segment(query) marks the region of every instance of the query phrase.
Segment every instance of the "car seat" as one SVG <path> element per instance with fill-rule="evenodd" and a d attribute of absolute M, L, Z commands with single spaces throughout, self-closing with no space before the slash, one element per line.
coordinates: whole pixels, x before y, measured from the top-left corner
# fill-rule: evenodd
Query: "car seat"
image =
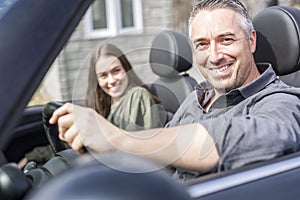
<path fill-rule="evenodd" d="M 168 114 L 168 122 L 172 116 L 176 111 L 185 98 L 192 92 L 197 82 L 195 79 L 190 76 L 187 72 L 192 67 L 193 61 L 192 49 L 191 44 L 189 38 L 185 35 L 175 31 L 171 30 L 163 30 L 155 37 L 152 43 L 151 48 L 149 60 L 151 68 L 154 74 L 155 74 L 159 77 L 148 85 L 151 92 L 157 96 L 160 100 L 165 110 Z"/>
<path fill-rule="evenodd" d="M 256 62 L 267 62 L 271 63 L 277 75 L 285 82 L 289 85 L 297 87 L 300 87 L 300 15 L 300 10 L 292 7 L 284 6 L 273 6 L 265 9 L 256 15 L 253 19 L 254 28 L 257 32 L 257 49 L 254 55 Z"/>

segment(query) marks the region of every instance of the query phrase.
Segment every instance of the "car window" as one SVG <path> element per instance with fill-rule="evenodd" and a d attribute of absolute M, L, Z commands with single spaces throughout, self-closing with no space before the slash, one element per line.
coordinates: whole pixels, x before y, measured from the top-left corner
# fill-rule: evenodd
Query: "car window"
<path fill-rule="evenodd" d="M 16 1 L 14 0 L 0 0 L 0 17 L 2 17 L 3 13 L 4 13 L 8 10 L 10 5 Z"/>
<path fill-rule="evenodd" d="M 61 94 L 60 86 L 61 84 L 59 79 L 58 70 L 56 66 L 56 61 L 54 61 L 49 70 L 48 70 L 41 83 L 35 92 L 28 104 L 27 107 L 31 106 L 40 105 L 44 105 L 51 101 L 64 101 L 63 98 Z M 71 99 L 67 99 L 66 101 L 70 100 Z"/>
<path fill-rule="evenodd" d="M 2 13 L 7 6 L 13 1 L 11 0 L 0 0 L 0 13 Z"/>

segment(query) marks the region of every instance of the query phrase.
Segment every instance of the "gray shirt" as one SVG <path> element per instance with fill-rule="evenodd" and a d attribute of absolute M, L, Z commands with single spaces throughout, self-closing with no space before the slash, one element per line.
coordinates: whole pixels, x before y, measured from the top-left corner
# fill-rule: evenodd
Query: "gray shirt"
<path fill-rule="evenodd" d="M 270 65 L 257 64 L 262 76 L 244 87 L 235 89 L 220 97 L 212 104 L 208 112 L 205 111 L 204 106 L 213 94 L 213 89 L 207 82 L 203 82 L 198 85 L 195 91 L 188 96 L 167 126 L 173 126 L 196 122 L 202 123 L 214 139 L 220 158 L 216 170 L 227 170 L 243 166 L 252 163 L 270 159 L 299 150 L 300 120 L 300 88 L 295 88 L 287 85 L 280 80 L 278 78 Z M 184 174 L 184 169 L 179 171 Z"/>

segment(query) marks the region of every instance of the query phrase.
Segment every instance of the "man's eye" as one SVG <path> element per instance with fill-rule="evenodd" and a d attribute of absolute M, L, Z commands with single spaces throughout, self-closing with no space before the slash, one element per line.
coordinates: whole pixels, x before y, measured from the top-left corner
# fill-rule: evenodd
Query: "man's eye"
<path fill-rule="evenodd" d="M 232 44 L 235 40 L 232 38 L 222 38 L 220 42 L 223 44 L 227 45 Z"/>
<path fill-rule="evenodd" d="M 208 49 L 209 45 L 207 42 L 200 42 L 196 44 L 196 49 L 202 51 Z"/>

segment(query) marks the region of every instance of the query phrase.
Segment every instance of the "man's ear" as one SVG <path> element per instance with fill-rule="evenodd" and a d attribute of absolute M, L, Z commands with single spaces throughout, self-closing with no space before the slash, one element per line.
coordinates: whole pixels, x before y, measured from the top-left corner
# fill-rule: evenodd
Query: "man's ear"
<path fill-rule="evenodd" d="M 256 32 L 255 30 L 252 30 L 250 34 L 250 36 L 249 40 L 250 44 L 251 52 L 254 53 L 256 49 L 256 45 L 257 41 L 256 42 L 257 37 Z"/>

